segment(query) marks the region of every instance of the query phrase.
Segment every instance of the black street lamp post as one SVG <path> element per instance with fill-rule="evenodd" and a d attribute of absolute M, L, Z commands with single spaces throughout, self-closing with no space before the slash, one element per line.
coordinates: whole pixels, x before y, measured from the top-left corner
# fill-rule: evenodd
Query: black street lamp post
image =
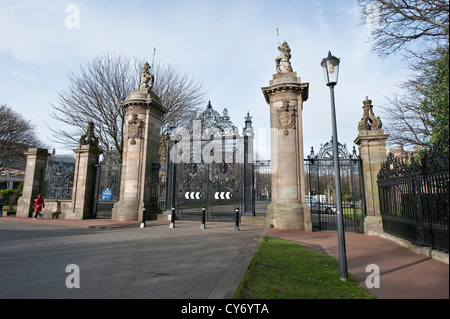
<path fill-rule="evenodd" d="M 339 162 L 338 143 L 335 106 L 334 87 L 338 81 L 339 64 L 340 60 L 334 56 L 329 51 L 328 57 L 323 59 L 321 63 L 324 73 L 326 85 L 330 87 L 332 120 L 333 140 L 333 156 L 335 172 L 336 202 L 336 213 L 338 233 L 339 264 L 340 268 L 340 277 L 342 281 L 347 282 L 347 266 L 346 255 L 345 240 L 343 216 L 341 191 L 340 168 Z"/>

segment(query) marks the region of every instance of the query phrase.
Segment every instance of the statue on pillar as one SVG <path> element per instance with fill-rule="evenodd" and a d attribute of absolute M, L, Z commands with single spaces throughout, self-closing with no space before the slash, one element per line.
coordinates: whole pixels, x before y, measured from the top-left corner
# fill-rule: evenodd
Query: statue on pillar
<path fill-rule="evenodd" d="M 131 92 L 125 101 L 119 103 L 125 111 L 125 131 L 122 160 L 119 200 L 113 205 L 111 219 L 117 221 L 142 221 L 157 213 L 152 198 L 159 174 L 155 175 L 156 167 L 160 162 L 159 149 L 160 138 L 158 134 L 160 130 L 163 116 L 167 111 L 160 99 L 151 89 L 154 83 L 154 77 L 151 73 L 151 67 L 147 61 L 141 70 L 139 89 Z"/>
<path fill-rule="evenodd" d="M 285 41 L 277 49 L 282 53 L 275 60 L 277 73 L 273 75 L 273 79 L 269 82 L 269 86 L 261 88 L 266 100 L 270 107 L 271 144 L 270 148 L 272 173 L 271 178 L 271 184 L 272 200 L 267 209 L 266 218 L 266 226 L 289 230 L 312 231 L 312 223 L 310 209 L 305 200 L 305 180 L 302 121 L 303 103 L 308 99 L 309 83 L 301 83 L 300 77 L 294 72 L 290 62 L 291 50 Z"/>
<path fill-rule="evenodd" d="M 291 56 L 290 52 L 291 52 L 290 48 L 286 41 L 284 41 L 282 45 L 278 47 L 278 49 L 281 53 L 282 54 L 275 59 L 277 73 L 286 73 L 293 72 L 290 61 Z"/>
<path fill-rule="evenodd" d="M 148 62 L 146 62 L 142 70 L 141 77 L 141 81 L 139 86 L 139 90 L 143 90 L 149 88 L 151 89 L 153 87 L 154 81 L 154 77 L 150 72 L 151 67 L 150 66 Z"/>

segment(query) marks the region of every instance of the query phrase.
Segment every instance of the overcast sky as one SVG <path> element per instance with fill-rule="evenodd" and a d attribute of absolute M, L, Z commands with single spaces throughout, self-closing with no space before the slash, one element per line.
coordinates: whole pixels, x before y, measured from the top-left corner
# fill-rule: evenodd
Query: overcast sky
<path fill-rule="evenodd" d="M 51 142 L 51 134 L 46 125 L 55 126 L 62 125 L 50 118 L 50 104 L 56 100 L 56 93 L 68 87 L 67 75 L 72 71 L 78 72 L 80 63 L 107 52 L 117 52 L 150 60 L 152 51 L 156 46 L 156 61 L 177 66 L 182 71 L 201 81 L 214 108 L 221 113 L 226 107 L 234 124 L 242 129 L 247 111 L 253 116 L 253 127 L 266 130 L 269 126 L 269 107 L 264 98 L 261 87 L 267 86 L 276 72 L 274 59 L 279 55 L 276 28 L 286 31 L 278 40 L 287 41 L 291 48 L 291 62 L 301 81 L 309 83 L 309 99 L 304 103 L 303 120 L 305 154 L 313 145 L 317 153 L 321 144 L 330 140 L 332 133 L 329 88 L 325 85 L 320 62 L 330 52 L 341 60 L 339 82 L 335 89 L 338 136 L 340 142 L 351 149 L 358 134 L 357 125 L 362 116 L 362 102 L 366 96 L 373 100 L 375 115 L 381 116 L 379 106 L 386 102 L 385 98 L 394 92 L 396 84 L 404 80 L 407 74 L 406 64 L 398 56 L 382 60 L 373 53 L 368 39 L 370 28 L 359 20 L 359 12 L 354 0 L 290 0 L 280 1 L 258 0 L 212 0 L 144 0 L 124 1 L 0 0 L 0 103 L 9 105 L 36 126 L 38 136 L 51 148 L 57 148 L 57 154 L 69 152 Z"/>

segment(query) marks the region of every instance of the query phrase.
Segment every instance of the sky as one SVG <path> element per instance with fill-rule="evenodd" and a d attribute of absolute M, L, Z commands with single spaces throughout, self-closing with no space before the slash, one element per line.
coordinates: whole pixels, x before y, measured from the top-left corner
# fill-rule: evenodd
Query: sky
<path fill-rule="evenodd" d="M 253 127 L 261 132 L 269 129 L 269 107 L 260 88 L 267 86 L 276 72 L 274 59 L 279 55 L 278 42 L 286 41 L 291 49 L 291 65 L 303 83 L 309 83 L 309 99 L 303 103 L 303 139 L 305 155 L 314 147 L 315 152 L 332 137 L 330 92 L 325 83 L 320 62 L 330 52 L 341 60 L 338 83 L 335 92 L 338 140 L 351 151 L 358 133 L 357 125 L 362 116 L 362 102 L 368 96 L 373 102 L 375 114 L 383 119 L 379 106 L 386 103 L 386 98 L 395 92 L 395 85 L 405 80 L 408 73 L 407 64 L 399 57 L 380 58 L 371 50 L 372 44 L 368 41 L 371 25 L 361 22 L 355 0 L 288 0 L 282 1 L 260 0 L 127 0 L 91 1 L 73 0 L 0 0 L 0 104 L 7 104 L 33 124 L 39 138 L 58 154 L 74 154 L 71 150 L 54 143 L 49 126 L 54 128 L 63 125 L 50 117 L 51 104 L 56 102 L 57 93 L 68 88 L 68 74 L 79 71 L 79 67 L 94 57 L 109 52 L 119 53 L 150 60 L 156 47 L 156 62 L 173 65 L 201 82 L 214 109 L 220 112 L 227 107 L 231 119 L 237 127 L 242 128 L 247 111 L 252 117 Z M 266 142 L 261 138 L 257 142 L 262 158 L 268 155 Z M 278 39 L 276 28 L 285 31 Z"/>

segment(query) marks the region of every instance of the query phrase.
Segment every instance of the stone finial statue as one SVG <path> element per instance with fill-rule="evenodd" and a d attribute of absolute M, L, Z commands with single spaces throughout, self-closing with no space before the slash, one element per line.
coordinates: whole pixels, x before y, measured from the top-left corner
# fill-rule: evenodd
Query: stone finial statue
<path fill-rule="evenodd" d="M 143 90 L 147 88 L 152 88 L 154 83 L 154 77 L 150 72 L 151 67 L 150 66 L 148 62 L 146 62 L 142 70 L 141 77 L 141 81 L 139 86 L 139 90 Z"/>
<path fill-rule="evenodd" d="M 282 44 L 282 45 L 278 47 L 278 49 L 281 53 L 281 55 L 275 59 L 277 73 L 286 73 L 293 72 L 290 61 L 291 56 L 290 52 L 291 52 L 290 48 L 286 41 Z"/>
<path fill-rule="evenodd" d="M 92 122 L 88 122 L 88 126 L 86 134 L 82 135 L 79 141 L 79 144 L 82 145 L 89 145 L 98 146 L 98 139 L 94 134 L 94 123 Z"/>
<path fill-rule="evenodd" d="M 373 109 L 372 100 L 369 100 L 367 96 L 366 99 L 363 103 L 363 116 L 359 123 L 358 124 L 358 130 L 359 132 L 364 131 L 371 131 L 380 130 L 382 127 L 382 123 L 380 118 L 375 116 L 373 112 Z"/>

